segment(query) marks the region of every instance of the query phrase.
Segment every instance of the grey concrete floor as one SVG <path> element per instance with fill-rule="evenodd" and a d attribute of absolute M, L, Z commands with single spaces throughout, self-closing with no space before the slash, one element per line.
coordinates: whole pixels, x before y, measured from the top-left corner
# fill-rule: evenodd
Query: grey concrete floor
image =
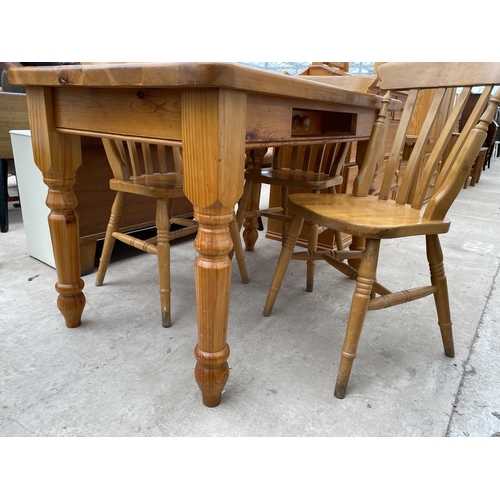
<path fill-rule="evenodd" d="M 450 232 L 442 237 L 454 329 L 456 357 L 450 360 L 443 353 L 432 297 L 368 315 L 345 399 L 338 400 L 332 395 L 354 283 L 324 263 L 317 263 L 315 289 L 311 294 L 304 291 L 305 263 L 292 261 L 271 318 L 264 318 L 262 310 L 280 247 L 278 243 L 264 238 L 261 232 L 254 252 L 246 254 L 251 283 L 243 285 L 234 266 L 228 336 L 230 375 L 219 408 L 204 408 L 193 374 L 197 335 L 193 273 L 194 251 L 192 237 L 172 244 L 173 327 L 164 330 L 160 322 L 156 264 L 154 256 L 119 249 L 108 271 L 104 287 L 94 287 L 95 274 L 84 277 L 87 302 L 81 327 L 67 330 L 56 306 L 55 270 L 28 255 L 21 210 L 10 206 L 10 232 L 0 234 L 0 349 L 2 376 L 0 382 L 0 436 L 263 436 L 486 437 L 500 434 L 500 341 L 498 334 L 500 297 L 499 276 L 500 254 L 500 161 L 495 161 L 483 174 L 478 185 L 462 191 L 449 214 L 452 221 Z M 423 238 L 385 241 L 381 250 L 379 280 L 392 289 L 428 284 Z"/>

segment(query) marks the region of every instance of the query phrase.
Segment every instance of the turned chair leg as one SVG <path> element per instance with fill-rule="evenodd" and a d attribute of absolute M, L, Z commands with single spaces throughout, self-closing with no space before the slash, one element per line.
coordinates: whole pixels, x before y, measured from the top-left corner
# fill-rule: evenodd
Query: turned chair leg
<path fill-rule="evenodd" d="M 111 211 L 111 215 L 108 223 L 102 251 L 99 263 L 95 284 L 97 286 L 102 286 L 107 270 L 115 242 L 113 234 L 118 229 L 122 213 L 124 201 L 124 192 L 117 192 Z"/>
<path fill-rule="evenodd" d="M 235 254 L 241 277 L 243 283 L 249 283 L 249 278 L 242 244 L 241 233 L 240 235 L 246 209 L 251 192 L 252 182 L 247 181 L 244 188 L 244 192 L 238 203 L 238 208 L 234 217 L 229 226 L 231 236 L 233 243 L 233 249 L 229 254 L 229 258 L 232 259 L 233 253 Z"/>
<path fill-rule="evenodd" d="M 156 245 L 157 249 L 157 255 L 159 276 L 160 294 L 162 323 L 163 327 L 171 327 L 171 299 L 170 276 L 170 245 L 169 236 L 171 213 L 172 215 L 173 200 L 169 199 L 158 199 L 156 213 L 157 241 Z"/>
<path fill-rule="evenodd" d="M 241 262 L 244 266 L 244 270 L 240 267 L 240 274 L 241 274 L 243 283 L 248 283 L 248 274 L 246 268 L 246 264 L 242 258 L 244 259 L 244 255 L 241 238 L 241 230 L 244 221 L 244 217 L 251 193 L 253 183 L 250 181 L 246 181 L 243 194 L 238 203 L 238 208 L 234 219 L 229 226 L 230 228 L 231 236 L 233 240 L 233 250 L 230 251 L 228 255 L 231 260 L 235 252 L 237 260 L 240 246 L 241 248 L 240 262 L 239 260 L 238 262 L 239 267 Z M 237 238 L 236 235 L 236 230 L 237 232 Z"/>
<path fill-rule="evenodd" d="M 302 228 L 304 219 L 296 214 L 292 222 L 285 241 L 282 247 L 275 272 L 271 284 L 264 310 L 263 315 L 268 316 L 270 315 L 275 302 L 287 269 L 293 254 L 295 246 Z"/>
<path fill-rule="evenodd" d="M 371 296 L 372 286 L 375 279 L 377 267 L 380 244 L 380 240 L 367 239 L 365 253 L 360 263 L 356 285 L 352 301 L 342 353 L 334 394 L 338 399 L 344 399 L 352 367 L 353 362 L 356 356 L 357 348 Z"/>
<path fill-rule="evenodd" d="M 455 356 L 451 316 L 449 302 L 447 282 L 444 268 L 442 251 L 438 235 L 426 235 L 427 255 L 429 265 L 432 285 L 437 286 L 438 290 L 434 294 L 435 303 L 438 317 L 438 322 L 440 329 L 445 355 L 452 358 Z"/>
<path fill-rule="evenodd" d="M 244 190 L 243 194 L 238 203 L 238 209 L 236 213 L 236 219 L 238 231 L 241 231 L 242 225 L 243 225 L 244 217 L 250 197 L 252 191 L 253 181 L 247 180 L 244 186 Z"/>
<path fill-rule="evenodd" d="M 334 235 L 336 247 L 337 251 L 338 249 L 339 251 L 344 249 L 344 244 L 341 231 L 334 231 Z"/>
<path fill-rule="evenodd" d="M 288 204 L 288 197 L 289 191 L 288 187 L 282 185 L 281 190 L 281 205 L 283 208 L 283 213 L 286 217 L 288 214 L 287 206 Z M 288 229 L 287 224 L 288 226 L 288 222 L 286 220 L 282 220 L 281 225 L 281 237 L 282 245 L 283 245 L 286 239 Z"/>
<path fill-rule="evenodd" d="M 311 292 L 313 291 L 314 282 L 314 278 L 315 268 L 316 262 L 314 258 L 314 253 L 317 249 L 318 239 L 319 226 L 316 224 L 309 225 L 308 246 L 309 257 L 307 261 L 306 276 L 306 291 Z"/>

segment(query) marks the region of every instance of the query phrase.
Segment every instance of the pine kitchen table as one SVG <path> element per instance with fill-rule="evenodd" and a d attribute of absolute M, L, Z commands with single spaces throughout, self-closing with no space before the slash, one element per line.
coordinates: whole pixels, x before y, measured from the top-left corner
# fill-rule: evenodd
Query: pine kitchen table
<path fill-rule="evenodd" d="M 233 63 L 105 63 L 98 64 L 51 67 L 18 67 L 9 70 L 9 82 L 26 86 L 34 158 L 48 188 L 47 204 L 50 209 L 49 222 L 57 272 L 57 303 L 69 329 L 80 326 L 85 303 L 79 263 L 79 225 L 73 188 L 76 172 L 81 164 L 80 136 L 128 139 L 183 147 L 185 193 L 194 206 L 194 214 L 200 225 L 194 245 L 198 253 L 195 268 L 198 332 L 195 378 L 201 390 L 204 405 L 218 406 L 229 372 L 228 364 L 229 348 L 226 342 L 230 293 L 231 262 L 228 255 L 232 247 L 228 226 L 243 190 L 245 155 L 246 150 L 289 144 L 359 140 L 366 142 L 382 102 L 382 96 L 354 91 L 317 81 L 272 73 Z"/>

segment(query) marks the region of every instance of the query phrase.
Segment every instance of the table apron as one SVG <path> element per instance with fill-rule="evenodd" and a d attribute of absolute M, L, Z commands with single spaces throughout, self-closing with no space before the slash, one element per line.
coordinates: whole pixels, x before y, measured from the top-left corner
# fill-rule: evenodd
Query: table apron
<path fill-rule="evenodd" d="M 89 136 L 110 137 L 174 145 L 182 145 L 182 130 L 181 91 L 177 89 L 95 88 L 62 87 L 52 89 L 54 124 L 58 132 Z M 378 110 L 335 103 L 313 101 L 254 93 L 247 94 L 246 141 L 248 147 L 324 142 L 339 142 L 367 139 Z M 297 127 L 297 120 L 302 123 L 309 123 L 308 127 Z"/>

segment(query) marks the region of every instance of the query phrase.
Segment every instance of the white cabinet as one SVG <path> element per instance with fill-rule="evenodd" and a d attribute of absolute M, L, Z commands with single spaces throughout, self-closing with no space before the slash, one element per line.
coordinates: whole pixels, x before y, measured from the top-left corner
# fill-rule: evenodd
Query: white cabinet
<path fill-rule="evenodd" d="M 29 255 L 55 268 L 55 262 L 53 254 L 48 222 L 49 208 L 45 205 L 48 189 L 44 182 L 40 171 L 34 162 L 31 139 L 31 134 L 29 130 L 12 130 L 10 132 L 16 172 L 18 192 L 20 197 L 22 214 L 26 235 L 28 251 Z"/>

